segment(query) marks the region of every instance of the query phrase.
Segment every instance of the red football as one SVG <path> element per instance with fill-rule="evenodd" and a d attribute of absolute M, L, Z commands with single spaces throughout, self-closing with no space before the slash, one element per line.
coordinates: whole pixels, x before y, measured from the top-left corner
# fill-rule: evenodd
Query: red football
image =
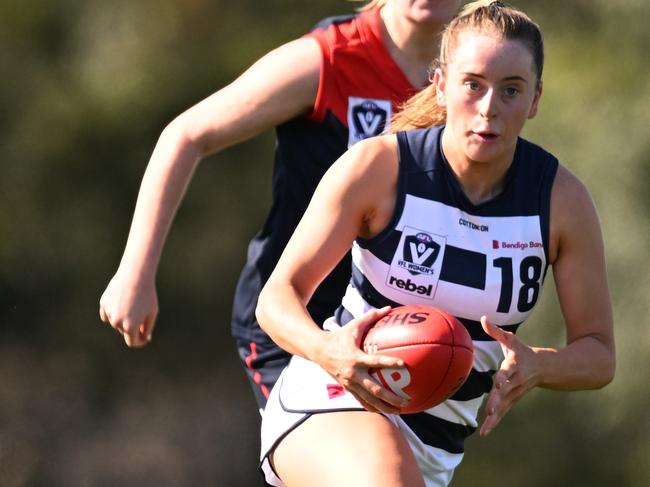
<path fill-rule="evenodd" d="M 473 349 L 471 337 L 463 325 L 453 316 L 434 307 L 417 305 L 409 305 L 394 308 L 371 328 L 364 338 L 363 349 L 366 353 L 387 355 L 402 358 L 406 367 L 373 369 L 370 373 L 387 388 L 402 397 L 410 399 L 409 404 L 402 409 L 402 413 L 415 413 L 431 408 L 451 396 L 466 380 L 472 368 L 473 362 Z"/>

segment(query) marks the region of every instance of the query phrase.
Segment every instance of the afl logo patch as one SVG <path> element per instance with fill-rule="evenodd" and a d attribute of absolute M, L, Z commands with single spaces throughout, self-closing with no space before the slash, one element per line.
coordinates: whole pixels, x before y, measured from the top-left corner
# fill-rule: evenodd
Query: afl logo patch
<path fill-rule="evenodd" d="M 349 133 L 348 148 L 363 139 L 381 134 L 388 127 L 392 113 L 391 103 L 387 100 L 369 99 L 354 97 L 348 97 L 348 125 Z"/>
<path fill-rule="evenodd" d="M 440 275 L 441 264 L 446 246 L 446 237 L 434 234 L 421 230 L 405 226 L 399 244 L 394 253 L 386 283 L 390 287 L 400 291 L 415 295 L 425 299 L 433 299 L 434 297 Z"/>
<path fill-rule="evenodd" d="M 413 275 L 417 275 L 422 273 L 433 274 L 435 273 L 432 268 L 440 252 L 441 246 L 438 242 L 434 241 L 432 236 L 423 232 L 419 232 L 414 235 L 410 235 L 405 238 L 403 249 L 403 260 L 397 263 L 404 267 Z"/>

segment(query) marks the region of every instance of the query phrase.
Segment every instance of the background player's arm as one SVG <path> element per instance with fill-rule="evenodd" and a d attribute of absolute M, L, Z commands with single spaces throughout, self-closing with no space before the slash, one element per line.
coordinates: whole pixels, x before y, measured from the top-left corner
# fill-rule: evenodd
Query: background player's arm
<path fill-rule="evenodd" d="M 322 331 L 311 318 L 306 308 L 306 304 L 317 287 L 351 247 L 353 240 L 358 236 L 370 237 L 378 233 L 388 222 L 394 211 L 397 170 L 395 136 L 386 136 L 359 142 L 347 152 L 330 168 L 321 181 L 304 215 L 260 295 L 256 315 L 261 326 L 277 344 L 292 354 L 304 357 L 317 363 L 362 402 L 368 409 L 396 413 L 397 409 L 386 404 L 401 404 L 402 400 L 370 379 L 368 367 L 398 365 L 398 359 L 366 354 L 359 348 L 364 331 L 389 310 L 375 310 L 337 330 L 329 332 Z"/>
<path fill-rule="evenodd" d="M 598 216 L 588 191 L 580 181 L 565 168 L 560 165 L 553 188 L 551 203 L 551 237 L 550 256 L 559 300 L 566 327 L 566 346 L 558 349 L 526 346 L 514 335 L 484 323 L 487 332 L 501 343 L 506 358 L 494 378 L 494 386 L 486 405 L 488 415 L 481 429 L 482 434 L 487 434 L 526 392 L 536 386 L 561 390 L 579 390 L 601 388 L 613 379 L 615 367 L 615 355 L 612 307 L 608 289 L 603 240 Z"/>
<path fill-rule="evenodd" d="M 251 137 L 309 110 L 313 104 L 317 94 L 322 56 L 317 41 L 307 38 L 302 38 L 287 44 L 265 55 L 232 83 L 189 109 L 174 120 L 164 129 L 150 159 L 142 181 L 127 243 L 119 268 L 100 300 L 101 319 L 122 332 L 128 346 L 143 346 L 150 338 L 158 309 L 155 287 L 155 277 L 163 245 L 175 214 L 198 163 L 201 158 Z"/>

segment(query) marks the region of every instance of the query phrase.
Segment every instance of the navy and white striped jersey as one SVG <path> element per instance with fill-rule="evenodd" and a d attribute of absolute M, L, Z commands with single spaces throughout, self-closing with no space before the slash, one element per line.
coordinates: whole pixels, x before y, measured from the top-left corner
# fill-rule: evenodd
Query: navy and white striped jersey
<path fill-rule="evenodd" d="M 468 380 L 449 400 L 423 413 L 401 416 L 424 443 L 454 453 L 462 453 L 464 441 L 476 428 L 478 410 L 486 393 L 491 389 L 493 376 L 503 358 L 500 345 L 483 332 L 479 320 L 482 315 L 507 330 L 514 332 L 529 315 L 539 298 L 548 263 L 550 195 L 558 164 L 557 159 L 539 147 L 522 139 L 518 140 L 514 159 L 501 194 L 481 205 L 474 205 L 468 200 L 445 159 L 440 146 L 442 126 L 397 133 L 400 162 L 396 210 L 389 226 L 373 239 L 357 239 L 352 248 L 353 272 L 348 288 L 335 317 L 336 322 L 341 325 L 371 309 L 387 305 L 420 304 L 438 307 L 456 316 L 470 332 L 474 347 L 474 365 Z"/>

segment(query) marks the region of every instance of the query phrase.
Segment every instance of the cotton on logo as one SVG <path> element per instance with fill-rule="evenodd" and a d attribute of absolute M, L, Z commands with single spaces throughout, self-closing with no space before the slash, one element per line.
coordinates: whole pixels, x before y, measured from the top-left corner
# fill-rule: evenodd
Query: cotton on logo
<path fill-rule="evenodd" d="M 411 376 L 407 368 L 403 367 L 401 368 L 383 368 L 374 371 L 373 376 L 377 380 L 385 387 L 404 399 L 411 400 L 411 398 L 404 390 L 411 383 Z"/>

